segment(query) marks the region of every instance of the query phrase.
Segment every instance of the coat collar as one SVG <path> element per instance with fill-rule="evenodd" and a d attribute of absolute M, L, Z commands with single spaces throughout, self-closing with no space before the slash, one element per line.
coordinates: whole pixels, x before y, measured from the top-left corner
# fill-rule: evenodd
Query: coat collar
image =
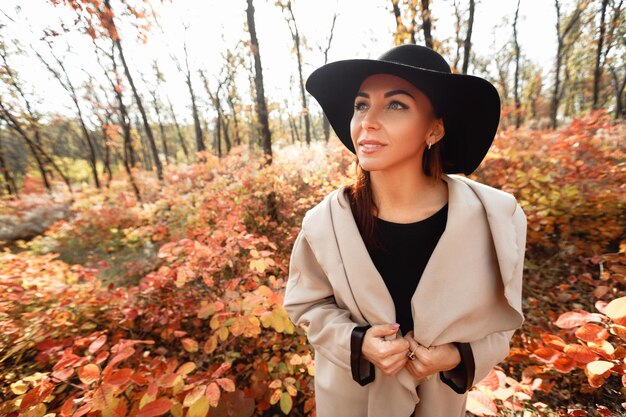
<path fill-rule="evenodd" d="M 513 272 L 519 260 L 515 228 L 511 217 L 516 203 L 511 195 L 461 176 L 444 174 L 442 178 L 448 184 L 448 213 L 446 226 L 424 270 L 420 282 L 412 300 L 413 307 L 419 307 L 419 299 L 428 296 L 429 290 L 437 283 L 435 274 L 446 269 L 450 254 L 458 254 L 466 250 L 467 241 L 459 239 L 468 225 L 474 221 L 471 216 L 476 213 L 470 207 L 471 201 L 478 199 L 484 208 L 495 247 L 498 265 L 504 286 L 512 279 Z M 392 323 L 396 320 L 394 303 L 384 281 L 372 261 L 365 245 L 361 238 L 346 195 L 342 186 L 330 198 L 330 214 L 338 248 L 354 298 L 365 320 L 370 323 Z M 377 302 L 372 302 L 372 295 L 375 295 Z"/>

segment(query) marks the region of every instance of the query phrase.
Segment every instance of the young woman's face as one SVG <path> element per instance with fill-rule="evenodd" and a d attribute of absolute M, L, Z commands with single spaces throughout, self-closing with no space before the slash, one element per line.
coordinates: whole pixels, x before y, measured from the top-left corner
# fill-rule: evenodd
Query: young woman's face
<path fill-rule="evenodd" d="M 421 170 L 422 155 L 429 142 L 435 143 L 444 135 L 442 119 L 436 119 L 429 99 L 411 83 L 399 77 L 388 74 L 375 74 L 365 79 L 361 85 L 354 102 L 355 108 L 350 127 L 352 140 L 362 169 L 369 171 L 383 170 L 407 164 L 416 164 L 416 169 Z"/>

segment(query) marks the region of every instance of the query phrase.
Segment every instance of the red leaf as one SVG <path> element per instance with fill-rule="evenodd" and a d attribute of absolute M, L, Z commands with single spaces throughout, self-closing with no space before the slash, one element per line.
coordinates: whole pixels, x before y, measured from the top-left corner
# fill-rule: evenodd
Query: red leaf
<path fill-rule="evenodd" d="M 566 344 L 564 340 L 558 336 L 550 334 L 542 333 L 541 338 L 545 344 L 552 348 L 556 349 L 562 352 Z"/>
<path fill-rule="evenodd" d="M 588 322 L 593 321 L 601 321 L 601 318 L 596 315 L 583 310 L 574 310 L 560 315 L 555 324 L 559 327 L 565 329 L 569 329 L 580 326 Z"/>
<path fill-rule="evenodd" d="M 162 415 L 166 413 L 171 409 L 172 403 L 169 399 L 165 398 L 160 398 L 147 404 L 139 410 L 138 417 L 154 417 Z"/>
<path fill-rule="evenodd" d="M 107 339 L 107 335 L 101 335 L 93 342 L 91 344 L 88 349 L 88 350 L 90 354 L 94 354 L 96 352 L 103 346 Z"/>
<path fill-rule="evenodd" d="M 613 415 L 613 413 L 605 406 L 601 405 L 597 405 L 596 404 L 598 413 L 603 417 L 612 417 Z"/>
<path fill-rule="evenodd" d="M 586 342 L 596 342 L 602 340 L 606 340 L 609 336 L 607 329 L 603 327 L 596 324 L 591 323 L 587 323 L 575 331 L 575 335 L 580 339 Z"/>
<path fill-rule="evenodd" d="M 583 364 L 586 364 L 593 361 L 598 360 L 599 356 L 586 346 L 575 344 L 570 344 L 565 347 L 564 352 L 571 358 Z"/>
<path fill-rule="evenodd" d="M 556 371 L 563 373 L 568 373 L 575 368 L 576 368 L 576 361 L 566 356 L 562 356 L 555 360 L 552 365 Z"/>
<path fill-rule="evenodd" d="M 124 368 L 122 369 L 116 370 L 105 376 L 104 381 L 105 383 L 116 386 L 120 386 L 126 383 L 132 378 L 133 370 L 129 368 Z"/>
<path fill-rule="evenodd" d="M 531 356 L 535 357 L 541 361 L 547 363 L 552 363 L 560 357 L 561 352 L 551 348 L 540 348 L 535 350 Z"/>

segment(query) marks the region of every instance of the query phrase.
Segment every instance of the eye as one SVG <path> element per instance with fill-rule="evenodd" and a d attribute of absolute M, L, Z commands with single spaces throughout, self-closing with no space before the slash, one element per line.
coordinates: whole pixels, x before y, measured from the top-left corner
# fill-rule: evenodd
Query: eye
<path fill-rule="evenodd" d="M 367 104 L 364 102 L 356 102 L 354 106 L 355 111 L 359 112 L 364 110 L 367 109 Z"/>
<path fill-rule="evenodd" d="M 402 103 L 398 101 L 392 101 L 388 106 L 389 109 L 394 110 L 400 110 L 407 109 L 408 107 Z"/>

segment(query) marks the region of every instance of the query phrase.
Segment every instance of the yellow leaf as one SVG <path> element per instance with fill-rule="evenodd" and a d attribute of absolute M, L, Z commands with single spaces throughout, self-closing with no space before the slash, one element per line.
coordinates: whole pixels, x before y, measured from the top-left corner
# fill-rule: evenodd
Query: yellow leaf
<path fill-rule="evenodd" d="M 626 316 L 626 297 L 622 297 L 611 301 L 606 307 L 606 315 L 612 319 L 615 320 Z"/>
<path fill-rule="evenodd" d="M 190 406 L 186 415 L 188 417 L 204 417 L 208 414 L 209 408 L 209 399 L 205 396 L 201 396 L 191 407 Z"/>
<path fill-rule="evenodd" d="M 291 410 L 293 405 L 291 396 L 286 392 L 283 392 L 281 396 L 280 402 L 280 406 L 281 410 L 285 415 L 289 414 Z"/>
<path fill-rule="evenodd" d="M 187 393 L 183 401 L 183 407 L 189 407 L 196 403 L 197 400 L 204 395 L 206 389 L 206 385 L 199 385 Z"/>
<path fill-rule="evenodd" d="M 279 379 L 274 379 L 268 386 L 269 389 L 276 389 L 281 387 L 282 385 L 282 381 Z"/>
<path fill-rule="evenodd" d="M 274 405 L 275 404 L 281 399 L 282 391 L 281 389 L 276 389 L 270 398 L 270 404 Z"/>
<path fill-rule="evenodd" d="M 177 374 L 182 375 L 186 375 L 190 373 L 196 369 L 196 364 L 193 362 L 187 362 L 180 366 L 176 372 Z"/>
<path fill-rule="evenodd" d="M 21 395 L 27 392 L 28 390 L 28 384 L 27 384 L 21 380 L 10 385 L 12 392 L 16 395 Z"/>
<path fill-rule="evenodd" d="M 203 352 L 208 355 L 210 355 L 217 347 L 217 339 L 215 335 L 211 335 L 204 344 L 203 348 Z"/>
<path fill-rule="evenodd" d="M 227 339 L 229 332 L 228 328 L 226 327 L 220 327 L 217 333 L 218 336 L 221 341 L 225 341 Z"/>
<path fill-rule="evenodd" d="M 591 373 L 595 375 L 602 375 L 614 367 L 614 364 L 610 362 L 606 361 L 600 361 L 594 361 L 587 364 L 587 370 Z"/>

